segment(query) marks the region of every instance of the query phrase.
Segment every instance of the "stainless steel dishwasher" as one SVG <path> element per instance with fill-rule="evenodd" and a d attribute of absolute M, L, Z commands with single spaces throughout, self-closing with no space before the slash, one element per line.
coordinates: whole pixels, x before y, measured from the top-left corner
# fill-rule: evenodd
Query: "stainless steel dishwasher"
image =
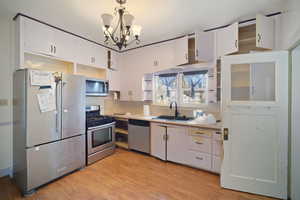
<path fill-rule="evenodd" d="M 150 123 L 149 121 L 139 120 L 129 119 L 128 123 L 128 139 L 129 149 L 130 149 L 145 153 L 150 153 Z"/>

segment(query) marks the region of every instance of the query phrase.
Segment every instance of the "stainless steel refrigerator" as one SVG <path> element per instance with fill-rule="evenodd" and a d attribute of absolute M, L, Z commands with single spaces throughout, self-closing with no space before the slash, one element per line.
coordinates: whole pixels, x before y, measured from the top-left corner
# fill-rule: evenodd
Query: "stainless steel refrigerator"
<path fill-rule="evenodd" d="M 34 73 L 43 72 L 30 69 L 21 69 L 14 72 L 13 87 L 13 117 L 14 121 L 13 132 L 13 174 L 15 181 L 24 195 L 32 192 L 38 187 L 75 170 L 85 166 L 86 145 L 85 140 L 85 78 L 82 76 L 57 73 L 48 73 L 50 79 L 49 84 L 45 83 L 41 85 L 34 85 L 32 81 Z M 55 110 L 41 111 L 41 102 L 39 102 L 38 95 L 47 93 L 52 92 L 55 106 Z"/>

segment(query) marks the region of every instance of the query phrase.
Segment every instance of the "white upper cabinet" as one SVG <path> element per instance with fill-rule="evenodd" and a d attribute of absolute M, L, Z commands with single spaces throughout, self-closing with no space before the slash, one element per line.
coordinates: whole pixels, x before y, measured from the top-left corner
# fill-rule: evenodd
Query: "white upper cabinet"
<path fill-rule="evenodd" d="M 110 51 L 111 53 L 111 61 L 110 59 L 111 66 L 108 70 L 107 68 L 107 75 L 109 82 L 109 90 L 112 91 L 120 91 L 121 89 L 121 85 L 120 81 L 121 77 L 121 73 L 119 67 L 120 69 L 120 57 L 119 53 L 114 51 Z"/>
<path fill-rule="evenodd" d="M 106 68 L 107 66 L 107 52 L 106 48 L 80 38 L 77 38 L 76 41 L 76 46 L 77 51 L 76 62 L 78 62 L 80 64 L 91 66 L 99 68 Z"/>
<path fill-rule="evenodd" d="M 24 18 L 22 18 L 24 29 L 24 50 L 27 52 L 37 53 L 38 54 L 53 55 L 54 51 L 54 49 L 52 41 L 52 29 L 47 26 L 43 24 L 35 22 L 35 21 Z"/>
<path fill-rule="evenodd" d="M 239 29 L 238 22 L 217 31 L 217 53 L 218 57 L 222 57 L 220 56 L 231 54 L 239 51 L 239 43 L 238 45 L 239 39 Z"/>
<path fill-rule="evenodd" d="M 188 56 L 188 36 L 187 36 L 180 38 L 176 40 L 175 39 L 174 51 L 174 55 L 175 63 L 176 65 L 180 65 L 185 64 L 189 62 Z"/>
<path fill-rule="evenodd" d="M 215 32 L 212 31 L 208 32 L 199 31 L 195 33 L 195 40 L 196 56 L 196 60 L 200 62 L 206 62 L 213 61 L 215 57 Z"/>
<path fill-rule="evenodd" d="M 76 57 L 74 53 L 75 41 L 75 37 L 69 34 L 56 29 L 52 29 L 52 36 L 54 39 L 52 40 L 54 51 L 53 55 L 60 58 L 70 61 L 74 60 Z"/>
<path fill-rule="evenodd" d="M 23 18 L 24 24 L 24 51 L 39 54 L 56 57 L 62 59 L 69 61 L 73 59 L 74 52 L 73 51 L 75 46 L 74 45 L 75 37 L 62 31 L 55 29 L 41 23 L 25 18 Z"/>
<path fill-rule="evenodd" d="M 258 14 L 256 17 L 256 47 L 260 48 L 269 49 L 273 49 L 274 47 L 274 20 L 273 18 L 264 16 L 265 15 Z"/>

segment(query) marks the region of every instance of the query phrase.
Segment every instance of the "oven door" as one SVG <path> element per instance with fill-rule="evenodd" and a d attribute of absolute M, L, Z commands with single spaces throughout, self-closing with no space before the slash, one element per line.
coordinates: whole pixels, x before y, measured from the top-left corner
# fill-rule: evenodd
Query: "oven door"
<path fill-rule="evenodd" d="M 88 148 L 88 155 L 95 153 L 109 147 L 113 146 L 115 143 L 115 122 L 113 123 L 96 127 L 92 129 L 88 130 L 87 134 Z"/>

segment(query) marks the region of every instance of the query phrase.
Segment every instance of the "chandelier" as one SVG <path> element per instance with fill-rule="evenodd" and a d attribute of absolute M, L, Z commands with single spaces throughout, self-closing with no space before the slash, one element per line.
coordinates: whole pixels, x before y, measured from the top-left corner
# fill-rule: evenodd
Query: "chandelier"
<path fill-rule="evenodd" d="M 126 3 L 126 0 L 117 0 L 115 1 L 121 5 L 117 7 L 116 7 L 114 13 L 115 17 L 113 15 L 109 14 L 102 14 L 103 28 L 105 39 L 104 43 L 109 44 L 111 43 L 116 46 L 121 50 L 123 47 L 125 48 L 134 42 L 138 45 L 140 42 L 139 38 L 141 31 L 142 27 L 137 25 L 133 25 L 134 16 L 128 13 L 123 5 Z M 114 19 L 118 20 L 113 24 Z"/>

